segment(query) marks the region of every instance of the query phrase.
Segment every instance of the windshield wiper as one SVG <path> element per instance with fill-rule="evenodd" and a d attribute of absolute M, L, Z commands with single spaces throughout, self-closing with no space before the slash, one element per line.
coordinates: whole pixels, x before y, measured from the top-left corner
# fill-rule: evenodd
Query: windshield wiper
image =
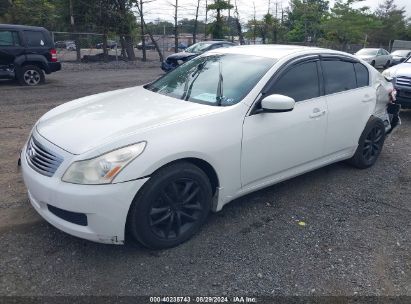
<path fill-rule="evenodd" d="M 192 77 L 194 77 L 189 86 L 189 81 L 190 77 L 187 77 L 186 81 L 185 82 L 183 94 L 181 98 L 181 99 L 186 100 L 188 100 L 191 94 L 192 88 L 194 84 L 195 81 L 198 77 L 202 71 L 205 65 L 205 61 L 204 63 L 200 63 L 197 67 L 197 68 L 191 76 Z"/>
<path fill-rule="evenodd" d="M 217 88 L 216 101 L 218 106 L 222 106 L 221 105 L 223 98 L 223 81 L 222 68 L 222 64 L 220 60 L 219 62 L 219 79 Z"/>

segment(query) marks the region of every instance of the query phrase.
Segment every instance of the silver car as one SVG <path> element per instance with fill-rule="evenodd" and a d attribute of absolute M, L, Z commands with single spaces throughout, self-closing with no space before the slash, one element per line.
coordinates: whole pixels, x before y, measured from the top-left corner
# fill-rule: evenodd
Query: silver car
<path fill-rule="evenodd" d="M 381 67 L 388 68 L 392 62 L 392 56 L 389 52 L 384 49 L 380 48 L 363 48 L 353 55 L 365 61 L 371 65 L 375 67 Z"/>

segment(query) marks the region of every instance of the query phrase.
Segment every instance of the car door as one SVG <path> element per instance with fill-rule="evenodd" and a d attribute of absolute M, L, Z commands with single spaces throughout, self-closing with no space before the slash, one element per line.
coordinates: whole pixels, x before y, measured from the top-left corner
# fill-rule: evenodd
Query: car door
<path fill-rule="evenodd" d="M 362 64 L 352 59 L 346 58 L 324 57 L 321 61 L 321 65 L 323 73 L 328 112 L 328 121 L 325 151 L 326 155 L 350 153 L 357 146 L 359 138 L 369 118 L 369 114 L 375 105 L 376 91 L 370 84 L 369 70 Z"/>
<path fill-rule="evenodd" d="M 0 65 L 6 65 L 13 64 L 15 58 L 20 55 L 24 52 L 24 48 L 21 44 L 19 35 L 18 31 L 15 31 L 7 29 L 0 29 Z"/>
<path fill-rule="evenodd" d="M 288 170 L 298 169 L 300 165 L 307 164 L 323 156 L 326 131 L 327 111 L 325 97 L 321 96 L 319 73 L 319 61 L 316 57 L 296 62 L 285 68 L 264 91 L 264 96 L 275 94 L 285 95 L 294 98 L 296 103 L 292 111 L 280 113 L 268 113 L 254 110 L 244 119 L 241 165 L 242 187 L 251 187 L 274 181 L 288 174 Z"/>

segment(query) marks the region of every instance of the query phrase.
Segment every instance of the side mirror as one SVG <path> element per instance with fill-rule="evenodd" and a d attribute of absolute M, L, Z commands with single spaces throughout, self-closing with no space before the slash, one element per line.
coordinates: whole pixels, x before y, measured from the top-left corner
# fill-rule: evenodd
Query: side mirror
<path fill-rule="evenodd" d="M 295 105 L 295 101 L 293 98 L 283 95 L 275 94 L 265 97 L 261 102 L 261 107 L 264 113 L 265 112 L 285 112 L 292 111 Z"/>

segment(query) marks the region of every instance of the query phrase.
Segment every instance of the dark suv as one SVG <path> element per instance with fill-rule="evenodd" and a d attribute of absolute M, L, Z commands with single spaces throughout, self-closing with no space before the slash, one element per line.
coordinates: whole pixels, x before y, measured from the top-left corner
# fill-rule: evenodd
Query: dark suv
<path fill-rule="evenodd" d="M 54 44 L 50 34 L 46 29 L 39 27 L 0 24 L 0 79 L 17 79 L 23 85 L 28 85 L 32 86 L 44 83 L 45 78 L 45 74 L 49 74 L 61 70 L 61 65 L 57 60 L 57 54 L 54 48 Z"/>

